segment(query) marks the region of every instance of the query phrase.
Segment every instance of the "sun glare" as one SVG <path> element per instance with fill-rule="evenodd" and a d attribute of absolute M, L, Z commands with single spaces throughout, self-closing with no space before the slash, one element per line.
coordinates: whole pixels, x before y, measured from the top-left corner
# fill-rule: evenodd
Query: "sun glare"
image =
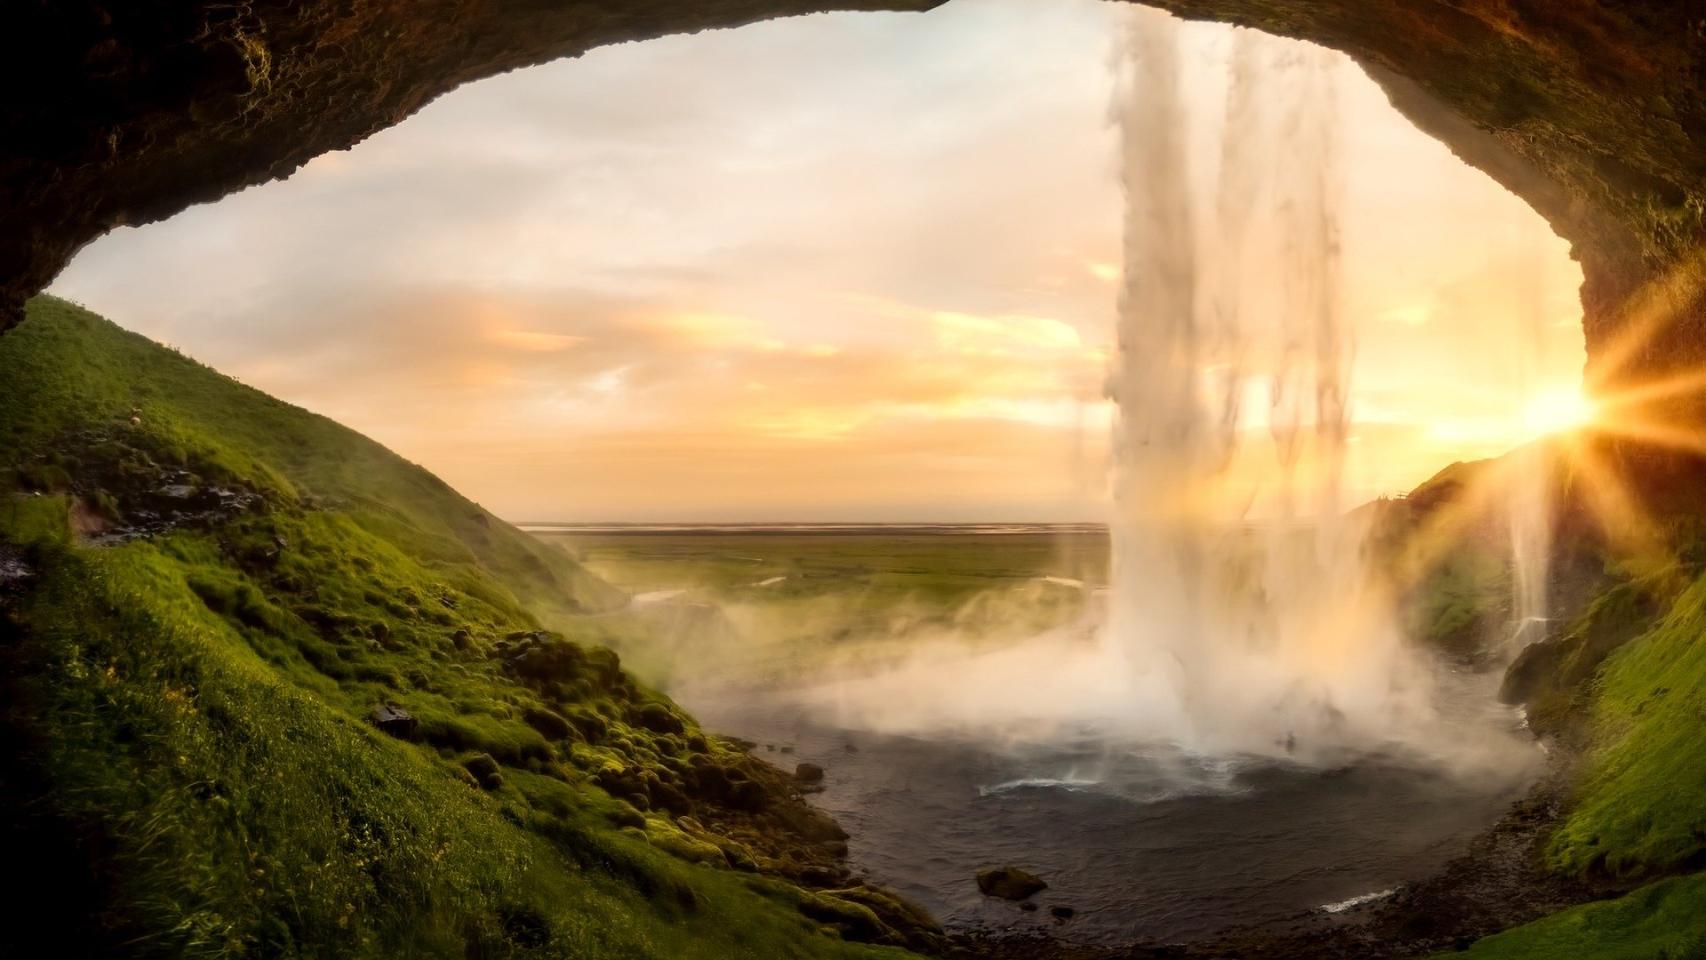
<path fill-rule="evenodd" d="M 1532 397 L 1523 414 L 1523 425 L 1528 433 L 1537 437 L 1565 432 L 1584 426 L 1593 421 L 1595 414 L 1594 404 L 1577 389 L 1555 389 L 1541 392 Z"/>

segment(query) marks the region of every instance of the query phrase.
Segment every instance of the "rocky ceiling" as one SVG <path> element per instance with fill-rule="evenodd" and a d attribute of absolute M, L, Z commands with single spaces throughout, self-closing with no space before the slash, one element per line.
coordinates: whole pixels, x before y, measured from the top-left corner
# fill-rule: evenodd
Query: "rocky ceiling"
<path fill-rule="evenodd" d="M 287 175 L 316 154 L 349 146 L 465 81 L 619 42 L 828 9 L 925 10 L 937 0 L 232 0 L 228 2 L 8 0 L 0 9 L 0 327 L 16 321 L 23 300 L 46 285 L 80 246 L 115 226 L 155 220 L 246 186 Z M 1706 0 L 1154 0 L 1182 16 L 1228 21 L 1319 42 L 1354 55 L 1385 85 L 1400 110 L 1529 202 L 1574 244 L 1586 278 L 1582 297 L 1590 354 L 1640 319 L 1662 312 L 1664 328 L 1635 353 L 1647 368 L 1706 357 L 1706 327 L 1695 256 L 1703 235 L 1706 161 Z"/>

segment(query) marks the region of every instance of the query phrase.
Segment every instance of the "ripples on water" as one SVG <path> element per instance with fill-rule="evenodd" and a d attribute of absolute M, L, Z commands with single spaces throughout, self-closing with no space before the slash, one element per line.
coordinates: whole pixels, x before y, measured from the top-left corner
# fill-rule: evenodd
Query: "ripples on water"
<path fill-rule="evenodd" d="M 1049 932 L 1065 939 L 1105 944 L 1129 940 L 1187 941 L 1240 925 L 1266 923 L 1330 906 L 1342 909 L 1439 868 L 1496 818 L 1532 779 L 1534 767 L 1520 762 L 1501 776 L 1451 777 L 1418 760 L 1394 754 L 1359 757 L 1325 769 L 1260 757 L 1196 758 L 1165 745 L 1105 744 L 1088 732 L 1047 744 L 995 745 L 960 736 L 920 737 L 870 734 L 812 721 L 786 698 L 689 696 L 686 702 L 710 727 L 758 741 L 757 755 L 776 761 L 811 760 L 827 768 L 826 790 L 812 799 L 848 828 L 854 868 L 924 904 L 950 927 Z M 1035 913 L 979 895 L 973 879 L 978 868 L 1009 863 L 1032 869 L 1050 882 Z M 1045 909 L 1056 904 L 1073 906 L 1078 916 L 1060 924 Z M 1501 712 L 1493 736 L 1511 736 L 1512 717 Z M 767 752 L 764 744 L 793 747 L 794 757 Z"/>

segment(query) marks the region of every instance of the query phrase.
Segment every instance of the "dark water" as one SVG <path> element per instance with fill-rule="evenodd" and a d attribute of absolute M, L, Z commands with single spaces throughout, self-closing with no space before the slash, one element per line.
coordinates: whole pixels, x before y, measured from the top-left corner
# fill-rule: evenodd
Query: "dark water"
<path fill-rule="evenodd" d="M 1471 837 L 1497 819 L 1530 781 L 1520 762 L 1508 775 L 1456 778 L 1396 757 L 1366 757 L 1329 769 L 1313 769 L 1270 759 L 1193 759 L 1164 746 L 1106 748 L 1092 740 L 1000 748 L 965 739 L 927 739 L 844 730 L 809 720 L 783 697 L 698 695 L 683 697 L 708 727 L 757 741 L 756 754 L 785 767 L 804 759 L 826 767 L 826 790 L 813 798 L 848 829 L 854 868 L 927 906 L 950 928 L 1046 931 L 1060 938 L 1103 944 L 1130 940 L 1185 941 L 1241 925 L 1274 922 L 1426 875 L 1463 850 Z M 1049 881 L 1035 913 L 980 895 L 973 879 L 978 868 L 1007 863 L 1027 867 Z M 1072 905 L 1078 916 L 1062 924 L 1050 917 L 1047 906 Z"/>

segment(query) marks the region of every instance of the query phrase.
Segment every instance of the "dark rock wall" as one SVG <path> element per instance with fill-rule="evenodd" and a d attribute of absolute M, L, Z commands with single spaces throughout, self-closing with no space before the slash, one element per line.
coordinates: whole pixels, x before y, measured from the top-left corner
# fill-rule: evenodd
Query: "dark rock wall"
<path fill-rule="evenodd" d="M 86 0 L 12 0 L 0 9 L 0 328 L 18 318 L 21 300 L 46 285 L 78 247 L 116 225 L 147 222 L 254 183 L 285 176 L 318 153 L 349 146 L 465 81 L 614 43 L 824 9 L 925 9 L 938 0 L 301 0 L 90 2 Z M 1386 86 L 1400 109 L 1532 204 L 1574 246 L 1585 271 L 1583 299 L 1589 353 L 1602 354 L 1633 323 L 1627 304 L 1639 300 L 1641 323 L 1659 328 L 1631 361 L 1643 371 L 1706 358 L 1697 258 L 1706 206 L 1706 99 L 1701 84 L 1706 48 L 1705 0 L 1158 0 L 1180 15 L 1234 22 L 1323 43 L 1354 55 Z M 1636 296 L 1655 278 L 1666 278 L 1661 295 Z"/>

